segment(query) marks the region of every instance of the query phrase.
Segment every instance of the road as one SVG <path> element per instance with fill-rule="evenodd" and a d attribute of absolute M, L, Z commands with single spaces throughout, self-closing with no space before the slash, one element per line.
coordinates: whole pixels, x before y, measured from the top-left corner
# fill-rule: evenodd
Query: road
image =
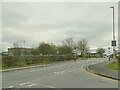
<path fill-rule="evenodd" d="M 88 60 L 77 60 L 76 62 L 72 61 L 67 61 L 58 63 L 45 67 L 32 68 L 28 69 L 20 70 L 15 71 L 7 72 L 2 73 L 2 88 L 118 88 L 118 82 L 110 79 L 104 78 L 103 77 L 92 74 L 84 70 L 83 66 L 88 66 L 93 64 L 103 62 L 107 60 L 103 59 L 90 59 Z"/>

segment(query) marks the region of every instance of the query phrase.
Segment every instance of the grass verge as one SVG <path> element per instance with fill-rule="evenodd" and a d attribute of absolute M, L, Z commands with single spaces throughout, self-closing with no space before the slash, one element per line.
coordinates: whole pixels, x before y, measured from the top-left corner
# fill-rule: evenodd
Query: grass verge
<path fill-rule="evenodd" d="M 120 70 L 120 62 L 118 61 L 114 62 L 113 62 L 107 65 L 108 68 L 115 70 Z"/>

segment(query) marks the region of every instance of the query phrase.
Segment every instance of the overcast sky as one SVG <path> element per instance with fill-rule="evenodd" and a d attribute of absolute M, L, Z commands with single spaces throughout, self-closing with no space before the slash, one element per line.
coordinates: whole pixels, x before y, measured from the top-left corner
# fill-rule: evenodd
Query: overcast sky
<path fill-rule="evenodd" d="M 28 47 L 32 47 L 32 46 L 44 41 L 50 43 L 60 44 L 61 42 L 67 38 L 72 38 L 75 40 L 77 40 L 85 38 L 88 42 L 90 47 L 93 48 L 102 47 L 106 47 L 111 46 L 112 34 L 112 9 L 108 8 L 113 5 L 115 8 L 115 22 L 116 40 L 118 37 L 118 33 L 117 35 L 118 27 L 118 3 L 116 2 L 65 2 L 17 2 L 10 2 L 12 3 L 5 2 L 7 3 L 2 3 L 2 27 L 2 36 L 0 36 L 1 39 L 2 37 L 2 42 L 0 42 L 1 45 L 3 45 L 3 50 L 5 50 L 9 47 L 12 47 L 14 42 L 19 43 L 21 47 L 22 46 L 24 45 L 22 41 L 26 41 L 26 46 Z"/>

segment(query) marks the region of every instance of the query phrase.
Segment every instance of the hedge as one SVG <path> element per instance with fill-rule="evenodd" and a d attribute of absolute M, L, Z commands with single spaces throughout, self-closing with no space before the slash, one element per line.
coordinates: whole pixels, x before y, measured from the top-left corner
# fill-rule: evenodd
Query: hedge
<path fill-rule="evenodd" d="M 61 61 L 70 60 L 72 59 L 72 56 L 70 55 L 61 55 L 47 56 L 40 56 L 37 55 L 33 56 L 2 56 L 2 67 L 3 69 L 10 68 L 20 67 L 32 65 L 43 64 L 47 64 L 51 62 Z"/>

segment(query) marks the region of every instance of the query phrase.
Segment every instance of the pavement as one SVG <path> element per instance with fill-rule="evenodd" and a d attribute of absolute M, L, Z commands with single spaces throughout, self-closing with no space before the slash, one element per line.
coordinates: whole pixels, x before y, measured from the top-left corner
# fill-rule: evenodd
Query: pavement
<path fill-rule="evenodd" d="M 113 79 L 118 80 L 120 81 L 120 78 L 118 72 L 119 74 L 118 70 L 113 70 L 107 67 L 107 65 L 115 61 L 113 60 L 109 61 L 107 61 L 97 64 L 91 65 L 86 68 L 86 70 L 92 73 L 102 76 Z"/>

